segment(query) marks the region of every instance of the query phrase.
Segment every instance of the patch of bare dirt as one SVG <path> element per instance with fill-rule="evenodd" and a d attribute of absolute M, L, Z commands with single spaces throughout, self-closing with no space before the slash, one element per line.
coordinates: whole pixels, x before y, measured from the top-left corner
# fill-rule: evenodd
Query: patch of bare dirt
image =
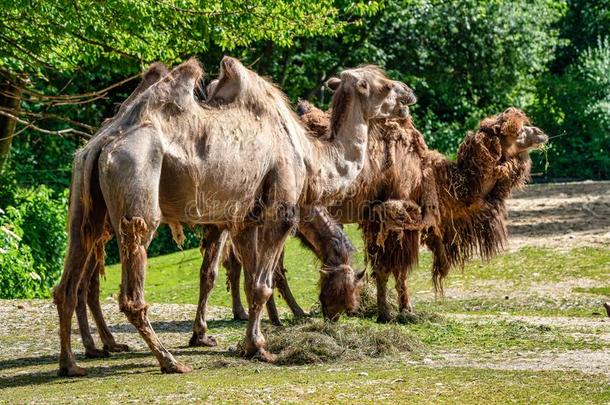
<path fill-rule="evenodd" d="M 521 352 L 509 353 L 504 352 L 494 353 L 462 353 L 454 352 L 440 353 L 435 360 L 428 363 L 430 367 L 444 367 L 448 366 L 459 367 L 467 367 L 502 370 L 545 371 L 577 371 L 588 374 L 601 374 L 610 377 L 610 350 L 593 351 L 589 350 L 570 350 L 566 351 Z"/>
<path fill-rule="evenodd" d="M 524 246 L 534 246 L 567 249 L 583 246 L 610 247 L 610 181 L 585 181 L 580 182 L 543 184 L 526 186 L 523 190 L 515 192 L 512 198 L 508 201 L 509 213 L 509 235 L 510 249 L 515 250 Z"/>

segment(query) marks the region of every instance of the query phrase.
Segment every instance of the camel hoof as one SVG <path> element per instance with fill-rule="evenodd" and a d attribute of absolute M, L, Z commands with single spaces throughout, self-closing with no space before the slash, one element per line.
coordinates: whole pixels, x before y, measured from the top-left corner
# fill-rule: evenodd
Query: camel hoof
<path fill-rule="evenodd" d="M 277 360 L 277 355 L 271 353 L 264 349 L 258 349 L 258 350 L 251 354 L 246 356 L 253 360 L 257 360 L 262 362 L 271 363 L 271 364 L 276 362 Z"/>
<path fill-rule="evenodd" d="M 189 346 L 192 347 L 214 347 L 218 345 L 216 338 L 212 336 L 200 336 L 196 333 L 193 333 L 193 334 L 189 342 Z"/>
<path fill-rule="evenodd" d="M 178 362 L 168 365 L 170 366 L 161 367 L 161 372 L 165 374 L 183 374 L 191 372 L 193 370 L 192 367 Z"/>
<path fill-rule="evenodd" d="M 242 309 L 243 310 L 234 313 L 233 315 L 233 319 L 236 321 L 247 321 L 249 318 L 247 313 Z"/>
<path fill-rule="evenodd" d="M 109 352 L 127 352 L 130 350 L 128 345 L 114 343 L 116 344 L 110 345 L 104 345 L 104 350 L 108 351 Z"/>
<path fill-rule="evenodd" d="M 271 319 L 271 324 L 278 327 L 282 326 L 282 324 L 281 320 L 277 319 L 273 319 L 272 321 Z"/>
<path fill-rule="evenodd" d="M 110 355 L 109 351 L 104 348 L 103 350 L 98 349 L 94 347 L 95 348 L 87 348 L 85 352 L 85 357 L 88 358 L 106 358 L 110 356 Z"/>
<path fill-rule="evenodd" d="M 86 369 L 85 369 L 81 367 L 74 365 L 70 366 L 64 367 L 60 367 L 57 374 L 60 377 L 82 377 L 87 375 Z"/>
<path fill-rule="evenodd" d="M 392 320 L 391 316 L 387 314 L 379 314 L 376 321 L 377 323 L 384 324 L 390 323 Z"/>
<path fill-rule="evenodd" d="M 305 312 L 301 310 L 302 311 L 297 311 L 293 312 L 293 317 L 297 319 L 310 318 L 311 316 L 310 314 Z"/>

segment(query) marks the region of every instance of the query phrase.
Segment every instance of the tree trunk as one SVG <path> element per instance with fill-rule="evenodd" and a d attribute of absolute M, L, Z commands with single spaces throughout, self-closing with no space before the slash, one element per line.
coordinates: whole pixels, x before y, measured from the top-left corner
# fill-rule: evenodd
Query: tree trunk
<path fill-rule="evenodd" d="M 19 114 L 21 103 L 22 87 L 15 86 L 13 83 L 5 79 L 0 82 L 0 108 L 11 114 L 16 116 Z M 1 173 L 8 159 L 17 121 L 4 115 L 0 115 L 0 173 Z"/>

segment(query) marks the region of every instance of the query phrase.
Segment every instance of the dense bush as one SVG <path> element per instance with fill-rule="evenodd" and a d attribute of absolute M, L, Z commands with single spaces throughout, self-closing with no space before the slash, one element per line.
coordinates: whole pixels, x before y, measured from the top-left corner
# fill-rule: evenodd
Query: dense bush
<path fill-rule="evenodd" d="M 597 46 L 584 50 L 573 64 L 568 67 L 561 76 L 549 76 L 540 89 L 540 101 L 536 111 L 538 123 L 557 139 L 552 140 L 549 155 L 551 166 L 551 173 L 556 176 L 584 178 L 610 178 L 610 39 L 599 40 Z"/>
<path fill-rule="evenodd" d="M 1 228 L 0 245 L 2 252 L 0 263 L 0 298 L 27 297 L 46 297 L 61 275 L 66 244 L 66 230 L 67 192 L 58 195 L 44 185 L 32 188 L 16 188 L 9 201 L 5 195 L 2 202 L 4 206 L 0 214 L 0 224 Z"/>

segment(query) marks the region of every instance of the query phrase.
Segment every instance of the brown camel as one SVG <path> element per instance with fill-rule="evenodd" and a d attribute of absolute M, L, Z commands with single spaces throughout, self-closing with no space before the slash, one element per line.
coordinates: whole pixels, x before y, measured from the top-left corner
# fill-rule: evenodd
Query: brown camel
<path fill-rule="evenodd" d="M 100 284 L 99 277 L 104 274 L 105 245 L 112 235 L 113 231 L 106 219 L 106 226 L 102 235 L 93 243 L 93 260 L 89 260 L 79 287 L 78 300 L 76 311 L 80 334 L 85 350 L 85 356 L 89 358 L 108 357 L 110 352 L 121 352 L 130 350 L 127 345 L 116 343 L 114 338 L 104 319 L 100 304 Z M 121 105 L 118 111 L 112 118 L 106 119 L 94 137 L 105 133 L 105 129 L 115 120 L 123 116 L 127 109 L 139 95 L 169 73 L 168 69 L 161 63 L 154 63 L 142 74 L 142 80 L 133 92 Z M 88 305 L 97 327 L 103 346 L 101 350 L 96 347 L 89 326 L 87 314 L 87 305 Z M 84 164 L 82 154 L 77 154 L 75 159 L 81 159 L 78 165 Z M 100 213 L 97 217 L 104 217 L 106 213 Z M 73 183 L 73 187 L 78 186 Z"/>
<path fill-rule="evenodd" d="M 503 113 L 482 121 L 479 132 L 468 135 L 460 148 L 457 162 L 451 162 L 435 151 L 429 151 L 421 135 L 408 119 L 396 120 L 380 120 L 370 126 L 368 163 L 353 187 L 355 191 L 337 205 L 328 207 L 331 214 L 342 223 L 359 223 L 363 231 L 368 259 L 371 264 L 378 291 L 378 322 L 387 322 L 391 318 L 386 296 L 388 277 L 395 275 L 400 310 L 411 311 L 407 287 L 408 271 L 417 263 L 421 230 L 425 242 L 432 251 L 434 256 L 433 279 L 436 287 L 442 290 L 441 282 L 452 266 L 460 265 L 478 254 L 484 258 L 490 258 L 506 244 L 505 203 L 512 188 L 521 186 L 528 179 L 530 162 L 527 150 L 546 142 L 547 138 L 540 129 L 525 124 L 530 123 L 523 113 L 515 109 L 508 109 Z M 297 109 L 307 127 L 316 131 L 319 137 L 330 139 L 330 114 L 321 111 L 304 102 Z M 292 295 L 285 280 L 277 285 L 283 297 Z M 234 283 L 239 266 L 232 263 L 228 276 L 230 282 Z M 297 313 L 303 312 L 296 303 L 288 301 L 290 308 Z M 284 268 L 280 262 L 278 269 Z"/>
<path fill-rule="evenodd" d="M 370 67 L 347 70 L 342 73 L 340 85 L 333 98 L 335 142 L 323 143 L 309 136 L 289 107 L 282 93 L 231 57 L 221 61 L 221 77 L 237 77 L 248 82 L 249 98 L 220 108 L 203 107 L 196 102 L 192 93 L 203 71 L 195 60 L 184 63 L 139 95 L 121 117 L 112 121 L 104 131 L 78 152 L 73 175 L 69 219 L 70 241 L 61 282 L 53 292 L 60 319 L 60 375 L 81 376 L 86 371 L 76 365 L 70 342 L 71 317 L 77 303 L 78 288 L 89 260 L 95 260 L 94 244 L 104 233 L 104 218 L 96 217 L 102 212 L 107 215 L 120 247 L 122 270 L 120 307 L 156 356 L 164 373 L 189 372 L 190 367 L 178 363 L 158 339 L 148 320 L 143 288 L 146 265 L 146 249 L 161 221 L 171 225 L 208 223 L 226 226 L 245 269 L 249 314 L 245 343 L 245 354 L 269 361 L 274 358 L 265 350 L 265 340 L 260 329 L 261 310 L 271 293 L 272 274 L 284 242 L 298 220 L 297 207 L 325 202 L 342 194 L 359 174 L 365 160 L 369 119 L 404 116 L 413 94 L 403 85 L 388 79 L 379 70 Z M 322 280 L 321 290 L 330 289 L 329 294 L 345 302 L 336 284 L 353 286 L 359 284 L 350 268 L 331 269 L 332 281 Z M 224 158 L 230 150 L 231 159 Z"/>

